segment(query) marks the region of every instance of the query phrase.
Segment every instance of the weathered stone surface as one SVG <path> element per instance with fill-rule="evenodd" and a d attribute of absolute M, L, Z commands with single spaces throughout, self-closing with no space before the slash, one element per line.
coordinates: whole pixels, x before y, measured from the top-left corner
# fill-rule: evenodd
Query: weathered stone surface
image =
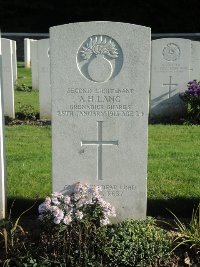
<path fill-rule="evenodd" d="M 2 85 L 2 62 L 1 43 L 1 35 L 0 37 L 0 220 L 5 218 L 6 212 L 6 198 L 5 179 L 5 149 L 4 130 L 4 119 L 3 104 Z"/>
<path fill-rule="evenodd" d="M 152 40 L 152 56 L 151 79 L 151 95 L 150 112 L 151 118 L 155 118 L 168 117 L 174 118 L 180 115 L 183 111 L 183 104 L 179 96 L 179 92 L 184 92 L 187 88 L 187 84 L 190 78 L 190 69 L 191 47 L 191 41 L 186 39 L 176 38 L 162 38 L 164 39 Z"/>
<path fill-rule="evenodd" d="M 35 89 L 39 89 L 39 80 L 38 63 L 38 47 L 37 42 L 39 41 L 35 40 L 31 40 L 30 46 L 31 60 L 31 65 L 32 81 L 32 88 Z"/>
<path fill-rule="evenodd" d="M 10 117 L 13 118 L 15 117 L 14 100 L 14 91 L 13 72 L 12 52 L 12 41 L 7 39 L 2 38 L 2 61 L 3 81 L 3 91 L 4 109 L 4 113 L 5 115 Z"/>
<path fill-rule="evenodd" d="M 40 112 L 40 118 L 43 119 L 51 119 L 51 97 L 50 76 L 50 48 L 49 39 L 38 40 L 38 58 L 39 78 L 39 92 Z"/>
<path fill-rule="evenodd" d="M 119 220 L 130 218 L 145 218 L 146 210 L 147 188 L 146 184 L 147 172 L 147 139 L 148 105 L 150 66 L 150 28 L 123 23 L 105 22 L 82 22 L 54 27 L 50 29 L 50 42 L 52 101 L 53 176 L 53 191 L 68 190 L 72 184 L 78 181 L 102 186 L 104 197 L 116 207 Z"/>
<path fill-rule="evenodd" d="M 200 80 L 200 42 L 198 41 L 192 41 L 191 44 L 191 57 L 190 74 L 190 80 L 195 80 L 193 79 Z"/>
<path fill-rule="evenodd" d="M 12 40 L 12 57 L 13 73 L 13 79 L 14 83 L 16 82 L 17 78 L 17 52 L 16 41 Z"/>
<path fill-rule="evenodd" d="M 31 58 L 30 49 L 30 45 L 31 39 L 27 38 L 25 38 L 24 41 L 24 62 L 25 68 L 30 68 L 31 66 Z"/>

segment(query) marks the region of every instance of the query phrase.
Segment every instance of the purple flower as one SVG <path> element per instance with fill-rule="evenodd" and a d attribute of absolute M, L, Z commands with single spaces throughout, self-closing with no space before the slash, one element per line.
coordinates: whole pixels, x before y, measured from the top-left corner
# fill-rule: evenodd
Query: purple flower
<path fill-rule="evenodd" d="M 64 197 L 64 202 L 65 204 L 69 204 L 71 200 L 70 195 L 69 197 L 68 195 Z"/>
<path fill-rule="evenodd" d="M 55 217 L 53 221 L 55 224 L 60 224 L 61 220 L 59 218 Z"/>
<path fill-rule="evenodd" d="M 62 193 L 58 192 L 54 192 L 52 195 L 53 199 L 54 197 L 57 198 L 63 198 L 63 197 Z"/>
<path fill-rule="evenodd" d="M 104 218 L 100 220 L 100 223 L 103 225 L 108 225 L 110 222 L 108 218 Z"/>
<path fill-rule="evenodd" d="M 54 217 L 55 217 L 60 220 L 62 220 L 64 217 L 64 212 L 62 210 L 58 209 L 53 212 Z"/>
<path fill-rule="evenodd" d="M 69 225 L 72 221 L 72 219 L 70 215 L 66 215 L 68 216 L 65 216 L 63 220 L 64 224 Z"/>
<path fill-rule="evenodd" d="M 46 197 L 45 202 L 47 204 L 51 204 L 51 198 L 50 197 Z"/>
<path fill-rule="evenodd" d="M 42 204 L 40 204 L 38 208 L 39 212 L 39 213 L 43 213 L 48 211 L 50 209 L 50 205 L 45 203 L 44 201 Z"/>
<path fill-rule="evenodd" d="M 82 212 L 78 210 L 77 210 L 75 214 L 76 218 L 81 220 L 83 217 L 83 212 Z"/>
<path fill-rule="evenodd" d="M 39 220 L 49 222 L 46 220 L 53 220 L 53 223 L 58 224 L 62 224 L 69 225 L 74 219 L 78 220 L 82 220 L 85 216 L 89 218 L 93 213 L 89 212 L 97 208 L 101 210 L 99 219 L 101 220 L 101 224 L 105 225 L 110 223 L 109 218 L 116 216 L 115 209 L 112 205 L 103 199 L 100 193 L 101 187 L 93 185 L 81 184 L 80 182 L 75 185 L 75 191 L 69 195 L 65 196 L 59 192 L 54 192 L 56 193 L 51 194 L 51 197 L 46 197 L 45 201 L 38 208 L 40 213 Z M 194 94 L 194 90 L 196 90 L 195 93 L 200 93 L 200 86 L 194 89 L 194 85 L 188 90 Z"/>

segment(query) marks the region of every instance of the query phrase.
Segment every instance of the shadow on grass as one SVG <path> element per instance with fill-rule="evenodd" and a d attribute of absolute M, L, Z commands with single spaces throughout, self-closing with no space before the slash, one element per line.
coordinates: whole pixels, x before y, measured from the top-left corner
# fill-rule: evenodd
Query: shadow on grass
<path fill-rule="evenodd" d="M 184 218 L 191 218 L 191 215 L 194 208 L 199 204 L 200 200 L 200 198 L 184 198 L 176 197 L 178 198 L 169 199 L 163 200 L 165 199 L 152 199 L 148 198 L 147 207 L 147 215 L 149 216 L 156 217 L 160 216 L 165 218 L 169 218 L 173 217 L 169 211 L 173 212 L 176 216 Z M 24 199 L 20 198 L 20 199 L 9 198 L 8 201 L 8 214 L 11 208 L 11 211 L 12 217 L 17 217 L 23 212 L 33 206 L 26 214 L 26 216 L 34 216 L 32 217 L 38 216 L 38 206 L 45 200 L 43 199 L 36 199 L 38 200 L 30 199 Z"/>
<path fill-rule="evenodd" d="M 17 218 L 18 217 L 25 211 L 28 210 L 27 213 L 26 211 L 26 216 L 34 216 L 32 217 L 38 216 L 38 206 L 45 200 L 43 199 L 32 199 L 14 198 L 8 198 L 7 201 L 7 209 L 8 215 L 11 211 L 11 217 Z M 27 209 L 31 209 L 29 210 Z"/>
<path fill-rule="evenodd" d="M 173 217 L 170 211 L 174 213 L 177 217 L 187 218 L 191 218 L 192 212 L 194 208 L 196 208 L 200 201 L 200 197 L 198 198 L 196 197 L 190 198 L 176 197 L 178 198 L 166 199 L 152 199 L 148 198 L 147 205 L 147 215 L 149 216 L 156 217 L 161 216 L 165 218 L 168 218 Z"/>

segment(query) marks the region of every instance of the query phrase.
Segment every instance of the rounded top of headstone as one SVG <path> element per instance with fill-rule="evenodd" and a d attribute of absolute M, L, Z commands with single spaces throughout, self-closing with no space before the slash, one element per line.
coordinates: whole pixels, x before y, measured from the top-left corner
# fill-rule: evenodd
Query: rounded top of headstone
<path fill-rule="evenodd" d="M 53 26 L 54 27 L 50 27 L 50 32 L 54 29 L 58 29 L 64 27 L 69 27 L 73 25 L 90 25 L 90 24 L 92 25 L 97 24 L 95 25 L 100 24 L 110 24 L 115 25 L 113 24 L 119 25 L 123 25 L 129 27 L 129 26 L 134 27 L 138 27 L 148 30 L 146 31 L 151 31 L 151 28 L 146 26 L 134 24 L 122 22 L 106 21 L 88 21 L 86 22 L 78 22 L 65 24 Z"/>

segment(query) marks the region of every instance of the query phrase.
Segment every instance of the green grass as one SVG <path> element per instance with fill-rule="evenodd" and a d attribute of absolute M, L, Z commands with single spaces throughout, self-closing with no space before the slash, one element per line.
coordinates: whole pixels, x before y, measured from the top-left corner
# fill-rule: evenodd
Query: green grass
<path fill-rule="evenodd" d="M 194 205 L 197 205 L 200 200 L 200 126 L 170 125 L 149 125 L 149 142 L 148 165 L 148 215 L 156 215 L 169 216 L 168 208 L 179 216 L 185 217 L 190 216 Z"/>
<path fill-rule="evenodd" d="M 39 92 L 38 90 L 34 90 L 30 92 L 16 91 L 15 89 L 15 112 L 19 112 L 21 111 L 20 108 L 21 105 L 31 105 L 34 109 L 35 112 L 39 113 Z M 28 87 L 32 87 L 31 73 L 31 69 L 25 69 L 22 62 L 18 62 L 18 78 L 17 82 L 18 86 L 25 85 Z"/>
<path fill-rule="evenodd" d="M 183 217 L 185 213 L 191 212 L 194 204 L 197 204 L 200 198 L 200 126 L 168 125 L 149 125 L 148 180 L 148 215 L 166 215 L 166 208 L 170 209 L 178 215 L 180 213 Z M 43 198 L 51 192 L 51 127 L 41 127 L 26 125 L 28 126 L 6 126 L 6 147 L 7 169 L 7 194 L 9 199 L 27 199 Z M 26 92 L 22 92 L 16 91 L 15 97 L 16 111 L 19 112 L 19 103 L 33 106 L 39 112 L 39 106 L 38 91 Z M 25 70 L 24 68 L 18 66 L 18 81 L 27 85 L 31 85 L 30 69 Z"/>
<path fill-rule="evenodd" d="M 148 168 L 148 215 L 166 215 L 166 207 L 183 216 L 188 215 L 192 211 L 193 205 L 199 201 L 200 197 L 200 142 L 200 126 L 153 125 L 149 125 L 149 145 Z M 46 127 L 30 126 L 6 126 L 6 133 L 7 171 L 7 193 L 9 198 L 28 199 L 43 198 L 51 192 L 51 127 Z"/>
<path fill-rule="evenodd" d="M 32 86 L 31 71 L 30 67 L 28 70 L 28 68 L 24 68 L 24 63 L 22 62 L 18 62 L 18 71 L 17 69 L 18 73 L 18 78 L 17 83 L 20 85 L 25 84 L 27 86 Z"/>
<path fill-rule="evenodd" d="M 40 127 L 25 125 L 27 126 L 12 126 L 6 127 L 6 155 L 7 163 L 6 161 L 7 169 L 7 194 L 9 198 L 25 198 L 34 199 L 39 197 L 43 197 L 51 192 L 51 134 L 50 127 Z"/>
<path fill-rule="evenodd" d="M 148 197 L 154 199 L 168 199 L 178 197 L 183 197 L 187 198 L 200 196 L 200 126 L 185 126 L 149 125 L 149 144 L 148 167 Z M 8 195 L 12 197 L 27 197 L 32 198 L 37 195 L 43 198 L 47 192 L 50 192 L 50 183 L 46 181 L 51 178 L 51 127 L 40 127 L 27 125 L 25 126 L 6 126 L 6 140 L 8 187 Z M 26 190 L 26 185 L 32 185 L 29 191 Z M 22 188 L 18 183 L 19 181 L 25 185 Z M 41 178 L 43 186 L 40 188 Z"/>
<path fill-rule="evenodd" d="M 23 105 L 31 105 L 34 109 L 35 112 L 39 113 L 39 92 L 35 90 L 30 92 L 15 91 L 15 112 L 19 112 L 21 111 L 20 106 Z"/>
<path fill-rule="evenodd" d="M 149 128 L 149 149 L 148 172 L 148 178 L 149 198 L 163 198 L 165 199 L 177 197 L 200 197 L 200 126 L 184 126 L 176 125 L 178 126 L 162 125 L 151 125 Z"/>

